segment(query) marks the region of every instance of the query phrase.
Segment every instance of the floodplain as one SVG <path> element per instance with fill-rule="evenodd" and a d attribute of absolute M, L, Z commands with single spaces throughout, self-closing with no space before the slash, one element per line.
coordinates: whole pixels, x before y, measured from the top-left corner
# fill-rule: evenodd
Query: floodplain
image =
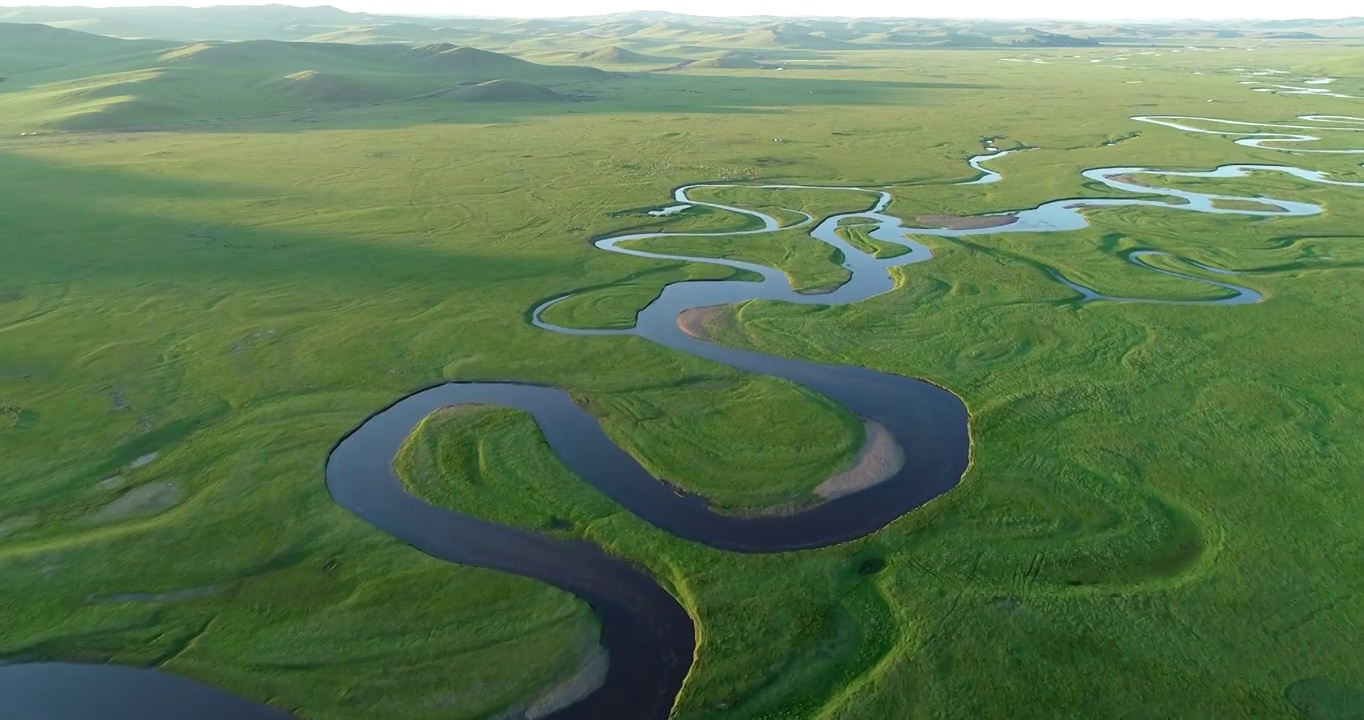
<path fill-rule="evenodd" d="M 287 41 L 266 22 L 192 26 L 223 40 L 184 43 L 165 28 L 112 13 L 81 21 L 96 34 L 20 22 L 0 24 L 0 185 L 13 200 L 0 208 L 0 456 L 5 474 L 0 515 L 0 656 L 7 665 L 62 662 L 157 668 L 305 718 L 481 718 L 543 715 L 604 683 L 604 618 L 576 595 L 527 577 L 433 559 L 339 505 L 328 490 L 327 458 L 350 431 L 402 397 L 450 382 L 561 387 L 646 472 L 738 523 L 817 509 L 822 482 L 853 465 L 869 434 L 862 417 L 801 383 L 700 357 L 634 332 L 643 310 L 690 280 L 787 287 L 779 297 L 744 299 L 704 317 L 704 342 L 671 325 L 677 341 L 921 380 L 958 398 L 969 415 L 969 467 L 939 494 L 854 540 L 787 552 L 737 552 L 668 533 L 570 470 L 526 412 L 479 405 L 429 415 L 390 460 L 406 491 L 432 506 L 553 539 L 589 541 L 658 584 L 693 623 L 694 651 L 664 712 L 676 718 L 849 718 L 1110 716 L 1348 718 L 1364 712 L 1364 667 L 1358 662 L 1364 515 L 1360 282 L 1364 258 L 1364 66 L 1349 27 L 1288 39 L 1259 27 L 1225 38 L 1172 28 L 1085 43 L 986 27 L 956 47 L 896 40 L 893 28 L 835 41 L 791 27 L 709 30 L 663 19 L 597 44 L 564 28 L 486 27 L 417 42 L 411 25 L 314 18 L 326 35 Z M 1081 209 L 1082 227 L 948 226 L 963 218 L 1000 217 L 1064 200 L 1145 203 Z M 861 258 L 883 275 L 887 290 L 844 302 Z M 903 224 L 900 243 L 880 237 L 873 210 Z M 1293 166 L 1306 173 L 1257 170 L 1208 175 L 1222 166 Z M 1186 208 L 1190 196 L 1220 195 L 1213 214 Z M 810 232 L 830 219 L 841 250 Z M 899 442 L 911 462 L 932 449 Z M 1222 304 L 1242 289 L 1257 301 Z"/>

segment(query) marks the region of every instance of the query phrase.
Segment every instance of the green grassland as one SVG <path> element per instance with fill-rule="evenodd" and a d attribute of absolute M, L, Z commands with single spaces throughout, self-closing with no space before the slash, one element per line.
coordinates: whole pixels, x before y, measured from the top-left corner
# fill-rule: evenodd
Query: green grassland
<path fill-rule="evenodd" d="M 1237 147 L 1230 139 L 1139 124 L 1133 114 L 1199 115 L 1280 123 L 1303 113 L 1359 114 L 1351 100 L 1252 93 L 1228 70 L 1264 63 L 1260 40 L 1225 40 L 1217 51 L 1131 56 L 1131 48 L 902 49 L 871 44 L 804 51 L 805 58 L 765 50 L 786 68 L 620 73 L 524 65 L 505 54 L 492 72 L 419 71 L 396 45 L 298 47 L 289 43 L 112 45 L 65 35 L 72 47 L 40 53 L 41 41 L 0 69 L 0 656 L 161 666 L 317 718 L 482 718 L 525 705 L 568 677 L 592 654 L 597 622 L 583 603 L 530 580 L 435 562 L 377 532 L 331 503 L 321 468 L 332 443 L 378 407 L 439 380 L 527 380 L 570 390 L 598 415 L 615 440 L 669 480 L 736 509 L 799 500 L 856 450 L 861 429 L 839 408 L 786 383 L 754 377 L 626 337 L 568 337 L 533 328 L 528 310 L 550 297 L 591 290 L 545 319 L 580 326 L 620 326 L 671 281 L 731 277 L 730 269 L 606 254 L 592 239 L 629 231 L 751 228 L 751 221 L 701 209 L 666 218 L 645 215 L 693 181 L 891 186 L 891 214 L 997 213 L 1059 198 L 1118 194 L 1084 180 L 1081 170 L 1106 165 L 1206 169 L 1225 162 L 1294 163 L 1343 175 L 1359 172 L 1358 158 Z M 1159 208 L 1091 212 L 1088 231 L 974 236 L 969 242 L 929 239 L 934 261 L 896 270 L 897 291 L 845 308 L 750 302 L 713 325 L 722 343 L 925 378 L 955 391 L 972 411 L 973 465 L 958 489 L 866 540 L 817 551 L 748 557 L 689 544 L 646 525 L 567 472 L 550 454 L 529 417 L 505 409 L 439 415 L 420 429 L 398 466 L 415 492 L 485 518 L 592 540 L 647 568 L 691 610 L 700 648 L 677 718 L 1353 717 L 1362 691 L 1364 465 L 1358 290 L 1364 261 L 1364 202 L 1357 190 L 1267 176 L 1217 181 L 1152 178 L 1151 183 L 1320 202 L 1328 212 L 1317 218 L 1217 218 Z M 1249 308 L 1077 304 L 1049 267 L 1108 294 L 1214 298 L 1218 291 L 1127 263 L 1124 253 L 1151 247 L 1246 273 L 1269 301 Z M 592 100 L 475 101 L 451 92 L 376 104 L 368 99 L 325 104 L 272 94 L 273 82 L 305 71 L 372 85 L 402 99 L 462 82 L 519 81 Z M 647 240 L 648 249 L 758 259 L 813 289 L 836 278 L 828 252 L 798 231 L 721 242 Z M 697 198 L 824 215 L 866 208 L 865 195 L 745 190 L 698 191 Z M 1329 41 L 1282 44 L 1274 57 L 1288 68 L 1343 68 L 1358 52 Z M 985 139 L 1030 148 L 993 164 L 1006 179 L 994 185 L 952 186 L 976 175 L 965 163 Z M 550 52 L 596 52 L 563 39 L 536 44 L 523 33 L 498 47 L 548 62 Z M 659 54 L 704 58 L 719 39 L 679 28 Z M 120 126 L 213 119 L 117 133 Z M 196 61 L 236 53 L 241 64 Z"/>

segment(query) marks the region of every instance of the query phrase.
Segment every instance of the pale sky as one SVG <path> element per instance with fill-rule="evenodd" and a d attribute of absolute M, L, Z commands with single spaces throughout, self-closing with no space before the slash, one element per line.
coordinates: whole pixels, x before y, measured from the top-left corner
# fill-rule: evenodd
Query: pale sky
<path fill-rule="evenodd" d="M 1333 18 L 1364 15 L 1364 5 L 1358 0 L 1139 0 L 1132 2 L 1085 0 L 956 0 L 952 2 L 916 2 L 912 0 L 687 0 L 501 0 L 495 2 L 462 0 L 295 0 L 289 4 L 332 4 L 347 10 L 389 14 L 539 16 L 591 15 L 641 9 L 674 11 L 702 15 L 739 15 L 951 17 L 1101 19 L 1248 18 Z M 165 5 L 266 4 L 271 0 L 93 0 L 85 2 L 38 0 L 0 0 L 0 6 L 41 5 L 131 6 Z"/>

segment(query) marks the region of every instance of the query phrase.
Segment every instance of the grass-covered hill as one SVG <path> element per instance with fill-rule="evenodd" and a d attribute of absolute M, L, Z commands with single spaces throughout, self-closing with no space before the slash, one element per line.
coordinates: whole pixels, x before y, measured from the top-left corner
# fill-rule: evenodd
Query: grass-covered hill
<path fill-rule="evenodd" d="M 563 98 L 553 87 L 606 78 L 608 73 L 592 67 L 542 65 L 503 54 L 449 43 L 364 45 L 266 40 L 238 41 L 205 41 L 183 44 L 157 40 L 125 40 L 37 24 L 0 23 L 0 75 L 6 78 L 0 98 L 0 128 L 21 132 L 116 129 L 207 119 L 304 110 L 312 107 L 385 101 L 489 83 L 510 83 L 451 96 L 488 101 Z"/>
<path fill-rule="evenodd" d="M 849 47 L 847 42 L 831 37 L 827 34 L 815 34 L 821 32 L 793 23 L 784 23 L 779 26 L 755 29 L 743 34 L 723 38 L 723 45 L 735 47 L 780 48 L 815 50 L 843 49 Z"/>
<path fill-rule="evenodd" d="M 1025 28 L 1024 34 L 1010 37 L 996 38 L 996 41 L 1015 46 L 1032 47 L 1087 47 L 1100 45 L 1099 41 L 1088 37 L 1079 37 L 1061 33 L 1050 32 L 1036 28 Z"/>
<path fill-rule="evenodd" d="M 588 37 L 596 47 L 618 45 L 628 51 L 648 55 L 670 55 L 683 45 L 700 45 L 715 49 L 738 47 L 815 50 L 845 49 L 849 43 L 936 47 L 1049 46 L 1082 46 L 1096 42 L 1125 44 L 1151 41 L 1259 37 L 1287 40 L 1364 35 L 1364 19 L 1230 22 L 1182 21 L 1108 23 L 1047 21 L 958 20 L 925 18 L 712 18 L 665 12 L 633 12 L 594 17 L 521 19 L 458 17 L 404 17 L 344 11 L 334 7 L 297 7 L 269 5 L 252 7 L 170 8 L 116 8 L 32 7 L 0 8 L 0 22 L 29 22 L 126 38 L 306 41 L 360 43 L 414 43 L 447 42 L 502 51 L 526 52 L 583 51 L 574 41 Z"/>
<path fill-rule="evenodd" d="M 26 7 L 0 8 L 0 22 L 42 23 L 63 28 L 120 37 L 142 37 L 172 39 L 302 39 L 302 33 L 330 30 L 342 26 L 367 22 L 371 16 L 351 13 L 327 6 L 301 8 L 278 4 L 257 6 L 218 6 L 202 8 L 172 7 L 124 7 L 102 8 L 80 7 Z"/>
<path fill-rule="evenodd" d="M 488 102 L 541 102 L 563 100 L 564 96 L 545 86 L 514 80 L 493 80 L 464 86 L 452 91 L 453 96 L 461 100 Z"/>
<path fill-rule="evenodd" d="M 0 22 L 0 75 L 13 77 L 17 74 L 65 66 L 105 62 L 129 55 L 153 52 L 171 47 L 172 43 L 155 40 L 134 41 L 96 35 L 36 24 Z"/>
<path fill-rule="evenodd" d="M 575 54 L 574 58 L 585 64 L 593 66 L 631 65 L 656 65 L 671 62 L 676 62 L 676 58 L 652 55 L 633 51 L 622 47 L 613 45 L 593 51 L 585 51 Z"/>
<path fill-rule="evenodd" d="M 718 56 L 686 61 L 678 65 L 675 69 L 770 69 L 772 66 L 762 62 L 750 54 L 736 51 L 730 51 Z"/>

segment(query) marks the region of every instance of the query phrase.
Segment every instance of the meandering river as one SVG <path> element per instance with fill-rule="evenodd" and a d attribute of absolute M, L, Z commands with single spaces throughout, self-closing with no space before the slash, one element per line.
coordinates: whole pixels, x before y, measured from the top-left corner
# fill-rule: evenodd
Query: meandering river
<path fill-rule="evenodd" d="M 588 601 L 598 614 L 610 662 L 605 684 L 553 718 L 624 718 L 656 720 L 667 718 L 694 659 L 697 632 L 687 611 L 646 572 L 588 542 L 556 538 L 435 507 L 406 492 L 391 464 L 405 438 L 424 417 L 445 406 L 474 403 L 523 409 L 534 417 L 552 450 L 570 470 L 640 518 L 679 537 L 725 550 L 753 553 L 803 550 L 851 540 L 873 533 L 958 484 L 969 457 L 968 415 L 962 402 L 949 392 L 923 381 L 862 368 L 814 363 L 716 345 L 682 331 L 677 318 L 689 309 L 759 300 L 826 305 L 856 303 L 894 289 L 890 269 L 931 260 L 932 250 L 911 238 L 1073 231 L 1088 226 L 1085 211 L 1123 207 L 1247 216 L 1303 216 L 1322 212 L 1318 205 L 1281 199 L 1207 194 L 1136 183 L 1135 178 L 1179 177 L 1232 179 L 1254 172 L 1287 173 L 1309 182 L 1360 186 L 1294 167 L 1236 164 L 1205 172 L 1179 172 L 1133 167 L 1085 170 L 1083 177 L 1135 197 L 1058 199 L 1030 209 L 975 217 L 968 227 L 913 227 L 887 212 L 893 196 L 883 189 L 774 185 L 759 188 L 865 194 L 868 209 L 784 227 L 775 217 L 758 211 L 693 198 L 698 189 L 736 186 L 692 185 L 676 189 L 669 214 L 702 206 L 755 219 L 762 227 L 736 233 L 632 233 L 595 242 L 601 250 L 646 258 L 715 264 L 752 272 L 759 280 L 688 281 L 671 284 L 640 313 L 631 329 L 568 328 L 544 320 L 546 311 L 573 296 L 556 297 L 533 309 L 533 323 L 546 330 L 577 335 L 631 335 L 744 371 L 784 378 L 830 398 L 858 416 L 882 425 L 905 451 L 905 464 L 888 480 L 791 514 L 740 518 L 714 512 L 703 498 L 674 491 L 611 441 L 596 420 L 560 389 L 516 383 L 449 383 L 415 392 L 365 420 L 335 446 L 326 463 L 326 484 L 336 502 L 379 529 L 432 556 L 452 562 L 516 573 L 555 585 Z M 147 698 L 158 698 L 155 715 L 276 719 L 287 714 L 157 671 L 52 663 L 0 666 L 0 706 L 18 718 L 147 718 Z M 842 251 L 850 280 L 825 295 L 796 293 L 784 272 L 751 262 L 650 252 L 633 246 L 660 237 L 740 238 L 806 227 L 811 237 Z M 1164 269 L 1148 262 L 1160 252 L 1140 249 L 1125 256 L 1137 266 L 1221 289 L 1223 296 L 1205 300 L 1109 296 L 1053 272 L 1054 279 L 1078 293 L 1077 301 L 1233 305 L 1262 301 L 1260 293 L 1229 281 L 1232 270 L 1186 261 L 1193 270 L 1218 275 L 1220 280 Z M 873 226 L 872 239 L 905 247 L 905 254 L 879 259 L 846 241 L 837 230 L 846 221 Z M 1255 148 L 1285 149 L 1270 143 L 1309 142 L 1312 135 L 1229 132 Z M 1185 123 L 1253 124 L 1200 118 L 1144 117 L 1133 119 L 1187 131 L 1208 132 Z M 983 164 L 1007 155 L 1007 151 L 971 160 L 983 177 L 965 184 L 992 182 L 1002 177 Z M 1316 116 L 1316 120 L 1358 130 L 1338 116 Z"/>

